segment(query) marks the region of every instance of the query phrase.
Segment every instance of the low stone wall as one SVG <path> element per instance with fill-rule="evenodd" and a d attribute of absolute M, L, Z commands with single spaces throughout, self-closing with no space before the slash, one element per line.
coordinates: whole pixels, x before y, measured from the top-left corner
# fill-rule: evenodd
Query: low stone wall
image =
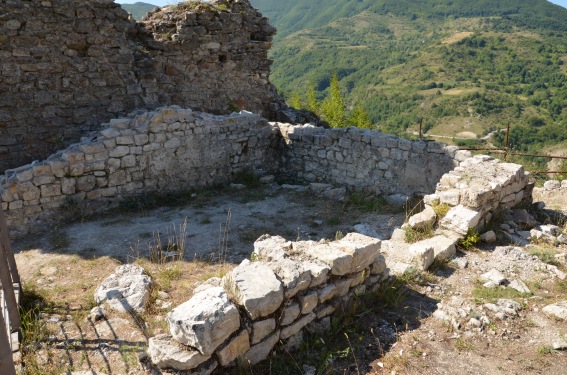
<path fill-rule="evenodd" d="M 470 228 L 481 230 L 492 220 L 493 216 L 499 209 L 515 207 L 525 200 L 531 203 L 533 186 L 529 181 L 529 174 L 525 172 L 522 165 L 510 163 L 502 163 L 497 159 L 484 155 L 478 155 L 462 162 L 459 167 L 442 176 L 434 194 L 426 196 L 423 201 L 427 204 L 440 203 L 448 204 L 451 208 L 445 217 L 440 223 L 441 227 L 463 234 Z"/>
<path fill-rule="evenodd" d="M 248 114 L 234 114 L 226 116 L 216 116 L 174 106 L 160 109 L 131 118 L 117 119 L 103 125 L 105 129 L 51 156 L 47 160 L 26 165 L 6 172 L 6 177 L 0 180 L 0 200 L 13 234 L 24 233 L 39 223 L 56 219 L 55 210 L 70 200 L 74 202 L 96 202 L 97 206 L 111 206 L 126 196 L 148 191 L 185 189 L 207 186 L 229 182 L 234 175 L 245 170 L 253 170 L 259 173 L 274 172 L 278 169 L 277 131 L 258 115 Z"/>
<path fill-rule="evenodd" d="M 412 228 L 396 229 L 390 240 L 384 242 L 384 251 L 388 266 L 396 274 L 403 274 L 409 267 L 421 270 L 427 269 L 435 260 L 447 259 L 455 255 L 457 243 L 466 236 L 469 230 L 483 231 L 499 211 L 504 211 L 525 202 L 531 203 L 533 184 L 529 183 L 528 175 L 520 164 L 504 163 L 485 155 L 478 155 L 465 160 L 453 170 L 443 175 L 434 194 L 424 196 L 425 210 L 410 217 L 405 225 Z M 431 231 L 432 237 L 412 244 L 406 243 L 405 230 L 422 231 Z M 447 212 L 444 216 L 439 217 L 437 212 Z"/>
<path fill-rule="evenodd" d="M 470 156 L 469 151 L 460 151 L 457 147 L 435 142 L 413 141 L 399 139 L 393 136 L 374 131 L 355 128 L 337 129 L 326 129 L 309 125 L 299 126 L 277 123 L 284 138 L 286 145 L 283 154 L 283 167 L 285 174 L 289 179 L 302 183 L 323 182 L 346 187 L 350 190 L 363 190 L 377 194 L 400 194 L 411 195 L 417 193 L 426 194 L 432 192 L 442 175 L 457 166 L 459 162 Z"/>
<path fill-rule="evenodd" d="M 305 329 L 314 332 L 322 332 L 330 329 L 330 315 L 343 306 L 348 306 L 350 299 L 378 287 L 389 275 L 380 251 L 381 244 L 380 240 L 351 232 L 339 241 L 317 243 L 312 241 L 288 242 L 280 237 L 263 236 L 256 241 L 252 261 L 245 261 L 221 279 L 214 278 L 197 288 L 193 297 L 188 301 L 174 308 L 167 316 L 171 335 L 161 335 L 150 338 L 148 352 L 152 362 L 161 368 L 170 368 L 178 370 L 192 370 L 196 373 L 210 373 L 219 367 L 230 366 L 239 361 L 253 365 L 267 358 L 277 344 L 284 345 L 288 351 L 299 346 Z"/>

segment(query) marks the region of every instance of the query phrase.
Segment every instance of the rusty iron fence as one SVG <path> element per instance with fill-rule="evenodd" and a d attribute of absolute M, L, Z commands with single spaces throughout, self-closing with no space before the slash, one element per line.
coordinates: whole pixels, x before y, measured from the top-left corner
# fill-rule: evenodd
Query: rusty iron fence
<path fill-rule="evenodd" d="M 517 152 L 512 149 L 509 145 L 510 125 L 508 125 L 506 131 L 505 143 L 503 148 L 493 147 L 488 147 L 484 148 L 480 147 L 472 147 L 468 148 L 464 147 L 458 147 L 462 150 L 475 151 L 481 151 L 500 155 L 504 161 L 507 161 L 510 156 L 519 156 L 537 158 L 543 158 L 554 159 L 567 160 L 567 156 L 562 156 L 546 155 L 529 153 Z M 528 172 L 535 175 L 554 174 L 563 174 L 567 175 L 567 170 L 556 171 L 548 170 L 537 170 Z M 423 119 L 421 119 L 419 125 L 419 138 L 423 140 L 422 124 L 423 126 Z"/>
<path fill-rule="evenodd" d="M 0 205 L 0 312 L 0 375 L 16 375 L 13 357 L 13 353 L 19 350 L 20 330 L 21 325 L 19 313 L 20 280 L 14 256 L 12 251 L 7 224 L 2 209 Z"/>

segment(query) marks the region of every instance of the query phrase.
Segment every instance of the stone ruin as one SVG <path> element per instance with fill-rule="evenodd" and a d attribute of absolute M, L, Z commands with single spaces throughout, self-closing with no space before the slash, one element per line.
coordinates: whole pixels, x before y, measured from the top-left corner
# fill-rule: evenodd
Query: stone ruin
<path fill-rule="evenodd" d="M 296 348 L 304 330 L 317 332 L 328 328 L 331 314 L 348 306 L 350 299 L 379 287 L 387 277 L 414 269 L 427 269 L 435 259 L 447 259 L 455 253 L 455 245 L 471 228 L 482 231 L 498 212 L 531 200 L 532 187 L 522 167 L 433 142 L 403 140 L 371 130 L 355 129 L 326 129 L 310 125 L 295 125 L 268 121 L 279 107 L 268 79 L 270 61 L 266 57 L 275 29 L 245 0 L 219 0 L 188 9 L 171 7 L 154 11 L 141 23 L 134 23 L 119 6 L 110 1 L 62 0 L 42 1 L 0 0 L 6 11 L 0 15 L 0 168 L 7 171 L 0 181 L 0 201 L 14 236 L 45 227 L 56 219 L 60 208 L 73 203 L 87 212 L 109 209 L 129 195 L 162 190 L 179 190 L 227 183 L 243 170 L 328 191 L 360 192 L 403 199 L 421 195 L 426 209 L 408 219 L 407 227 L 433 226 L 435 237 L 412 244 L 405 243 L 404 229 L 397 229 L 388 242 L 353 232 L 333 242 L 288 242 L 280 237 L 263 236 L 256 241 L 251 261 L 245 261 L 222 279 L 212 279 L 197 289 L 192 299 L 174 308 L 168 315 L 170 334 L 150 338 L 149 357 L 157 366 L 206 374 L 239 361 L 254 364 L 268 357 L 277 344 Z M 150 295 L 144 290 L 152 281 L 136 267 L 123 266 L 97 289 L 96 301 L 122 311 L 142 311 Z M 441 205 L 449 207 L 445 217 L 438 217 L 434 207 Z M 229 113 L 239 107 L 258 113 Z M 131 289 L 135 279 L 142 282 L 140 289 Z"/>
<path fill-rule="evenodd" d="M 266 19 L 245 0 L 215 0 L 208 3 L 191 3 L 154 10 L 142 23 L 136 23 L 119 5 L 110 0 L 0 0 L 0 142 L 0 172 L 37 160 L 41 160 L 75 142 L 88 132 L 100 129 L 100 124 L 138 109 L 149 110 L 173 104 L 213 113 L 229 113 L 236 108 L 247 109 L 271 119 L 279 106 L 269 79 L 270 60 L 266 57 L 275 30 Z"/>
<path fill-rule="evenodd" d="M 193 371 L 200 374 L 208 374 L 218 367 L 231 366 L 236 360 L 252 365 L 266 359 L 278 343 L 285 345 L 288 350 L 293 350 L 302 342 L 302 331 L 323 332 L 330 329 L 330 315 L 347 305 L 351 299 L 377 287 L 389 276 L 380 249 L 381 240 L 353 233 L 340 240 L 332 242 L 315 242 L 311 241 L 289 242 L 280 237 L 262 236 L 254 244 L 253 261 L 246 260 L 221 279 L 213 278 L 197 288 L 193 297 L 166 314 L 171 335 L 160 335 L 150 338 L 148 352 L 151 361 L 159 367 Z"/>

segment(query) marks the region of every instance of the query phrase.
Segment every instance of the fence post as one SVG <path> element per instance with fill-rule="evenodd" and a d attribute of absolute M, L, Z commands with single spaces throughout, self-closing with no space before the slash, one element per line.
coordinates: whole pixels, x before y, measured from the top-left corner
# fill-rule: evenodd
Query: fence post
<path fill-rule="evenodd" d="M 13 361 L 12 350 L 10 345 L 9 334 L 6 329 L 6 323 L 3 316 L 2 312 L 0 310 L 0 374 L 5 375 L 16 375 L 15 366 Z"/>

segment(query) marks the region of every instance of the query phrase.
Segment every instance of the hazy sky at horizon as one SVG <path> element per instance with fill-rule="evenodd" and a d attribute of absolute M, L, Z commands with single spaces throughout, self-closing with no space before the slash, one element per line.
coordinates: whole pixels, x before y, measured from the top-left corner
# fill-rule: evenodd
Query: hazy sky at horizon
<path fill-rule="evenodd" d="M 174 4 L 178 3 L 180 1 L 172 0 L 114 0 L 118 3 L 123 4 L 132 4 L 139 1 L 159 6 Z M 561 6 L 565 8 L 567 8 L 567 0 L 548 0 L 553 3 Z"/>

